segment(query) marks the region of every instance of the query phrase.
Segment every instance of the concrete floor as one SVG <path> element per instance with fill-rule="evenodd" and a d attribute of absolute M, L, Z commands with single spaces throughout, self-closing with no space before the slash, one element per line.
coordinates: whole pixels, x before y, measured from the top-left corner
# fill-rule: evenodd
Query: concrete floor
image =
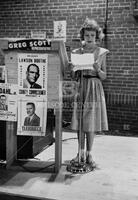
<path fill-rule="evenodd" d="M 93 150 L 93 157 L 97 164 L 98 164 L 98 168 L 94 171 L 84 174 L 72 174 L 66 171 L 66 166 L 72 158 L 76 155 L 77 151 L 77 143 L 76 134 L 68 132 L 63 132 L 63 139 L 62 166 L 60 171 L 57 175 L 55 174 L 42 171 L 33 173 L 21 170 L 10 170 L 0 169 L 0 194 L 8 193 L 12 194 L 21 195 L 23 199 L 29 199 L 30 196 L 33 199 L 38 199 L 61 200 L 138 200 L 138 138 L 134 137 L 106 136 L 108 135 L 97 135 L 95 138 Z M 45 150 L 36 157 L 36 162 L 38 160 L 38 165 L 40 165 L 39 160 L 44 161 L 54 161 L 54 145 Z M 28 196 L 28 198 L 23 198 L 24 194 Z M 19 196 L 17 199 L 20 200 Z M 3 200 L 7 200 L 6 198 Z"/>

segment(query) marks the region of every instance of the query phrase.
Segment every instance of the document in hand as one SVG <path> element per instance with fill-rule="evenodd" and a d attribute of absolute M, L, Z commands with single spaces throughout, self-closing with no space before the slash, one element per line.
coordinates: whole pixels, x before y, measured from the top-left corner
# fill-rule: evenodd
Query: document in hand
<path fill-rule="evenodd" d="M 93 69 L 94 59 L 94 54 L 91 53 L 79 54 L 72 53 L 71 56 L 71 61 L 74 66 L 73 71 L 88 69 Z"/>

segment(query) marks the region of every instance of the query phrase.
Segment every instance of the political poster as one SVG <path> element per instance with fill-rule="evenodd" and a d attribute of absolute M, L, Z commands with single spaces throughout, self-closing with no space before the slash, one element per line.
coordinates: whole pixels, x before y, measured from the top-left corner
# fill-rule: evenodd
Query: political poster
<path fill-rule="evenodd" d="M 44 38 L 46 34 L 38 32 L 34 33 L 32 33 L 31 36 L 33 38 L 24 40 L 15 39 L 13 42 L 13 40 L 8 42 L 8 49 L 11 50 L 34 50 L 32 51 L 39 50 L 51 50 L 51 40 L 49 39 L 41 39 Z M 33 39 L 34 38 L 36 39 Z"/>
<path fill-rule="evenodd" d="M 46 95 L 47 93 L 47 75 L 48 69 L 47 71 L 48 63 L 48 56 L 47 54 L 29 53 L 19 53 L 18 56 L 18 81 L 19 91 L 19 95 L 38 95 L 36 96 Z"/>
<path fill-rule="evenodd" d="M 66 21 L 64 20 L 62 21 L 54 21 L 54 39 L 59 40 L 64 40 L 62 41 L 66 42 Z"/>
<path fill-rule="evenodd" d="M 35 97 L 25 97 L 18 100 L 18 120 L 17 135 L 21 135 L 38 136 L 45 136 L 46 130 L 47 111 L 47 102 L 43 99 L 45 98 Z"/>
<path fill-rule="evenodd" d="M 0 84 L 0 120 L 7 121 L 17 121 L 17 101 L 18 89 L 18 85 L 5 84 L 1 83 Z"/>
<path fill-rule="evenodd" d="M 7 77 L 6 68 L 3 64 L 1 67 L 0 65 L 0 83 L 7 83 Z"/>

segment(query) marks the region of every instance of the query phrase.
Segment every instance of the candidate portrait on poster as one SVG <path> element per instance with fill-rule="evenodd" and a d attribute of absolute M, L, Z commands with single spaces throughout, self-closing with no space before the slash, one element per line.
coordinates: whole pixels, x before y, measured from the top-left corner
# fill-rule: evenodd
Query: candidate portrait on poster
<path fill-rule="evenodd" d="M 46 125 L 47 109 L 47 105 L 46 101 L 42 98 L 30 97 L 25 97 L 27 98 L 23 98 L 19 99 L 18 104 L 18 127 L 17 134 L 20 135 L 29 135 L 40 136 L 44 136 L 46 131 Z"/>
<path fill-rule="evenodd" d="M 13 85 L 4 83 L 0 83 L 0 120 L 7 121 L 17 121 L 17 99 L 18 87 L 17 85 Z"/>
<path fill-rule="evenodd" d="M 40 75 L 40 71 L 39 66 L 33 63 L 32 63 L 28 65 L 26 71 L 26 76 L 24 80 L 23 78 L 23 88 L 29 88 L 33 89 L 31 88 L 37 89 L 41 89 L 42 87 L 41 85 L 37 83 L 38 78 L 39 80 Z"/>
<path fill-rule="evenodd" d="M 5 66 L 0 66 L 0 83 L 7 83 L 7 76 Z"/>
<path fill-rule="evenodd" d="M 26 105 L 26 109 L 27 115 L 24 120 L 24 126 L 40 126 L 40 117 L 34 112 L 36 112 L 36 108 L 35 103 L 31 102 L 27 102 Z"/>
<path fill-rule="evenodd" d="M 19 53 L 18 56 L 18 81 L 19 89 L 24 91 L 29 90 L 35 90 L 37 91 L 42 90 L 47 90 L 47 72 L 48 60 L 48 56 L 47 54 L 29 53 Z"/>
<path fill-rule="evenodd" d="M 0 94 L 0 110 L 3 110 L 7 111 L 8 110 L 7 97 L 5 94 Z"/>

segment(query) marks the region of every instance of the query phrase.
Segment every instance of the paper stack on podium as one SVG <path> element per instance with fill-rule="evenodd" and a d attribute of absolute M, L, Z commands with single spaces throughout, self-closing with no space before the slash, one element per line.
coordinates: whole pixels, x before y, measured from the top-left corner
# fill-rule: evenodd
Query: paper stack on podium
<path fill-rule="evenodd" d="M 71 61 L 74 66 L 73 71 L 81 70 L 90 69 L 92 70 L 93 69 L 94 59 L 94 54 L 91 53 L 79 54 L 72 53 L 71 56 Z"/>

